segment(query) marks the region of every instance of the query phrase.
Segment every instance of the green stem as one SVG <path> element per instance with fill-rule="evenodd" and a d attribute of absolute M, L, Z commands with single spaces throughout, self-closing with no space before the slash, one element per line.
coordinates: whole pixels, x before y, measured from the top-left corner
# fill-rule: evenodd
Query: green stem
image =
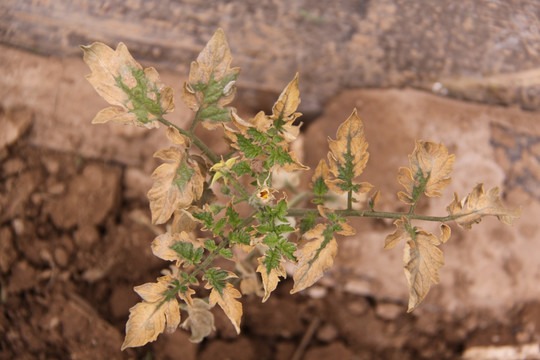
<path fill-rule="evenodd" d="M 314 193 L 307 191 L 305 191 L 298 194 L 294 197 L 291 200 L 288 205 L 289 207 L 293 207 L 299 204 L 306 199 L 312 196 L 313 194 Z"/>
<path fill-rule="evenodd" d="M 400 219 L 404 216 L 410 219 L 439 222 L 445 222 L 455 220 L 461 217 L 469 215 L 469 214 L 442 216 L 431 216 L 415 214 L 410 214 L 407 212 L 389 212 L 365 210 L 356 210 L 347 209 L 343 210 L 335 210 L 334 213 L 341 216 L 379 218 Z M 289 209 L 287 215 L 295 217 L 301 217 L 311 212 L 317 212 L 316 210 L 310 209 Z"/>
<path fill-rule="evenodd" d="M 352 210 L 352 190 L 349 190 L 347 196 L 347 210 Z"/>
<path fill-rule="evenodd" d="M 167 126 L 171 126 L 175 128 L 183 135 L 189 138 L 214 164 L 220 161 L 219 157 L 212 152 L 200 139 L 191 132 L 187 131 L 176 125 L 161 117 L 160 116 L 157 120 L 163 124 Z"/>

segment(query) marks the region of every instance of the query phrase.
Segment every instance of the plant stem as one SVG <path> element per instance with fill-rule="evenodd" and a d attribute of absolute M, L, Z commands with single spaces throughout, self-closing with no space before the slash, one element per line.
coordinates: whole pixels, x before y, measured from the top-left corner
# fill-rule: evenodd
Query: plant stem
<path fill-rule="evenodd" d="M 219 157 L 212 152 L 200 139 L 191 132 L 187 131 L 176 125 L 161 117 L 160 116 L 157 120 L 163 124 L 167 126 L 171 126 L 175 128 L 183 135 L 189 138 L 214 164 L 220 161 Z"/>
<path fill-rule="evenodd" d="M 389 212 L 365 210 L 355 210 L 345 209 L 343 210 L 334 210 L 335 214 L 343 216 L 347 216 L 377 218 L 400 219 L 404 216 L 410 219 L 439 222 L 445 222 L 454 220 L 470 214 L 442 216 L 432 216 L 415 214 L 411 214 L 407 212 Z M 308 213 L 313 212 L 317 213 L 317 210 L 309 209 L 300 209 L 289 209 L 287 215 L 295 217 L 300 217 L 304 216 Z"/>

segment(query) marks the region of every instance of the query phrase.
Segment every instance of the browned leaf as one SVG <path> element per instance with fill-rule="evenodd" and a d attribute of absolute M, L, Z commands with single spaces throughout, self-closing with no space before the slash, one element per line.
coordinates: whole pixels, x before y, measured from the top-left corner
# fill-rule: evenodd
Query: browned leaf
<path fill-rule="evenodd" d="M 241 293 L 228 282 L 222 290 L 221 295 L 220 292 L 214 288 L 212 288 L 209 298 L 210 305 L 213 306 L 217 304 L 221 307 L 234 326 L 237 333 L 240 334 L 240 326 L 242 314 L 242 304 L 235 299 L 241 297 Z"/>
<path fill-rule="evenodd" d="M 142 69 L 141 65 L 135 61 L 123 43 L 119 43 L 115 51 L 103 43 L 97 42 L 89 46 L 80 46 L 84 52 L 84 60 L 93 72 L 86 77 L 100 95 L 113 106 L 100 111 L 92 121 L 94 123 L 104 123 L 110 121 L 150 128 L 159 127 L 156 117 L 174 111 L 173 92 L 172 87 L 166 86 L 161 82 L 157 71 L 153 68 Z"/>
<path fill-rule="evenodd" d="M 286 272 L 284 267 L 282 263 L 278 266 L 279 267 L 272 269 L 269 274 L 265 265 L 263 264 L 264 256 L 257 259 L 259 264 L 256 271 L 261 274 L 262 281 L 264 289 L 264 296 L 261 302 L 266 302 L 270 295 L 272 291 L 274 291 L 280 281 L 280 277 L 286 278 Z"/>
<path fill-rule="evenodd" d="M 337 243 L 334 237 L 325 239 L 323 233 L 326 228 L 325 224 L 319 224 L 304 234 L 305 244 L 293 254 L 298 258 L 298 264 L 293 274 L 294 284 L 291 294 L 301 291 L 312 285 L 322 277 L 325 270 L 329 268 L 333 263 L 334 258 L 337 253 Z"/>
<path fill-rule="evenodd" d="M 175 298 L 166 301 L 164 293 L 168 288 L 166 284 L 170 277 L 162 277 L 155 283 L 149 283 L 135 287 L 135 291 L 145 300 L 137 304 L 130 309 L 130 315 L 126 327 L 126 336 L 121 348 L 121 350 L 130 347 L 135 347 L 144 345 L 157 339 L 158 335 L 165 331 L 172 332 L 177 328 L 180 322 L 180 315 L 179 304 Z"/>
<path fill-rule="evenodd" d="M 520 217 L 521 213 L 521 209 L 515 209 L 513 210 L 503 207 L 502 202 L 499 196 L 499 191 L 498 187 L 493 188 L 484 194 L 483 184 L 478 184 L 468 196 L 460 201 L 455 193 L 454 200 L 447 208 L 448 213 L 453 216 L 461 216 L 455 220 L 462 228 L 469 230 L 473 224 L 480 222 L 483 217 L 489 215 L 496 216 L 502 222 L 511 226 L 514 220 Z"/>
<path fill-rule="evenodd" d="M 443 253 L 438 247 L 442 242 L 446 242 L 450 235 L 450 228 L 444 224 L 441 225 L 441 238 L 439 239 L 434 235 L 423 230 L 413 227 L 409 222 L 407 218 L 403 218 L 395 221 L 396 231 L 386 237 L 384 249 L 390 249 L 394 247 L 402 240 L 406 241 L 404 249 L 403 264 L 409 290 L 409 303 L 408 312 L 412 311 L 424 298 L 427 294 L 432 284 L 437 284 L 439 281 L 439 267 L 444 265 Z"/>
<path fill-rule="evenodd" d="M 436 246 L 440 245 L 439 239 L 433 234 L 420 230 L 416 230 L 415 234 L 410 236 L 404 247 L 404 255 L 403 259 L 405 274 L 409 289 L 409 299 L 408 312 L 413 311 L 416 306 L 422 301 L 429 291 L 431 285 L 439 283 L 439 268 L 444 265 L 443 252 Z"/>
<path fill-rule="evenodd" d="M 328 154 L 330 172 L 334 175 L 334 179 L 327 181 L 328 186 L 337 193 L 342 194 L 351 191 L 358 193 L 365 193 L 372 189 L 372 185 L 366 182 L 358 183 L 354 183 L 353 179 L 359 176 L 363 171 L 367 163 L 369 156 L 367 151 L 368 145 L 366 141 L 362 122 L 357 114 L 357 110 L 355 108 L 353 112 L 346 121 L 339 126 L 336 140 L 328 139 L 330 151 Z"/>
<path fill-rule="evenodd" d="M 449 184 L 451 180 L 450 175 L 455 158 L 455 155 L 449 155 L 447 149 L 441 144 L 417 140 L 413 153 L 409 155 L 410 168 L 399 168 L 398 181 L 406 188 L 405 192 L 399 192 L 398 196 L 400 200 L 408 204 L 413 204 L 418 200 L 418 196 L 423 193 L 427 196 L 432 197 L 441 195 L 440 191 Z"/>
<path fill-rule="evenodd" d="M 188 158 L 185 152 L 173 147 L 156 152 L 154 156 L 169 162 L 159 166 L 152 175 L 154 183 L 147 195 L 150 202 L 150 207 L 152 215 L 152 223 L 157 224 L 161 224 L 166 222 L 176 210 L 188 207 L 194 201 L 200 198 L 202 194 L 204 182 L 199 166 Z"/>
<path fill-rule="evenodd" d="M 203 245 L 191 234 L 183 231 L 179 233 L 165 233 L 160 235 L 154 239 L 151 245 L 152 252 L 155 256 L 167 261 L 175 261 L 178 268 L 184 261 L 179 255 L 178 253 L 171 248 L 176 242 L 182 242 L 194 244 L 195 250 Z"/>
<path fill-rule="evenodd" d="M 190 71 L 188 80 L 184 85 L 184 89 L 182 97 L 187 106 L 194 111 L 197 111 L 209 103 L 215 103 L 218 108 L 222 108 L 233 100 L 236 92 L 235 80 L 241 68 L 230 68 L 232 58 L 224 31 L 219 28 L 194 62 L 191 63 Z M 210 129 L 215 128 L 220 123 L 211 121 L 204 121 L 207 119 L 201 119 L 204 126 Z M 210 101 L 209 96 L 217 99 Z M 225 80 L 226 84 L 219 85 Z M 215 93 L 219 88 L 220 94 Z M 206 89 L 201 89 L 202 85 Z"/>
<path fill-rule="evenodd" d="M 192 304 L 187 309 L 189 316 L 182 324 L 181 327 L 191 332 L 190 342 L 199 343 L 214 330 L 214 316 L 210 310 L 211 306 L 203 300 L 197 298 L 192 300 Z"/>
<path fill-rule="evenodd" d="M 407 231 L 405 227 L 406 218 L 402 218 L 395 221 L 394 224 L 396 228 L 395 232 L 391 234 L 386 237 L 385 242 L 384 249 L 391 249 L 395 247 L 402 239 L 408 239 L 410 236 Z"/>
<path fill-rule="evenodd" d="M 283 137 L 285 142 L 289 143 L 295 140 L 298 136 L 301 124 L 297 125 L 293 125 L 294 121 L 302 114 L 296 111 L 300 103 L 298 83 L 298 73 L 296 73 L 295 77 L 286 87 L 282 92 L 273 107 L 270 119 Z"/>

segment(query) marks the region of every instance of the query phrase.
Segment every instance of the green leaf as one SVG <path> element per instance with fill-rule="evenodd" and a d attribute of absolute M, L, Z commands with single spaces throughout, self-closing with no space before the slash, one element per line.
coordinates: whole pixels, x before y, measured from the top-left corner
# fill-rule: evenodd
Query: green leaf
<path fill-rule="evenodd" d="M 175 242 L 170 248 L 175 251 L 179 256 L 192 265 L 199 263 L 202 258 L 204 252 L 204 248 L 199 248 L 195 249 L 192 243 L 182 242 Z"/>
<path fill-rule="evenodd" d="M 246 161 L 239 161 L 233 165 L 231 169 L 237 176 L 241 176 L 247 174 L 251 174 L 252 170 L 250 164 Z"/>
<path fill-rule="evenodd" d="M 226 218 L 222 218 L 220 219 L 219 219 L 212 230 L 214 234 L 217 234 L 221 233 L 222 229 L 224 228 L 227 223 L 227 219 Z"/>
<path fill-rule="evenodd" d="M 143 123 L 147 123 L 151 120 L 148 119 L 148 113 L 157 116 L 161 116 L 164 112 L 161 107 L 160 100 L 160 94 L 157 88 L 148 89 L 148 79 L 147 79 L 143 69 L 133 68 L 131 72 L 136 81 L 137 85 L 132 88 L 123 83 L 121 74 L 115 78 L 117 88 L 118 87 L 127 94 L 133 107 L 130 111 L 136 115 L 138 120 Z M 149 91 L 156 96 L 156 100 L 148 98 L 148 93 Z"/>
<path fill-rule="evenodd" d="M 242 219 L 240 219 L 239 214 L 231 207 L 233 206 L 229 206 L 226 211 L 226 216 L 228 217 L 228 221 L 231 226 L 231 227 L 236 228 L 242 221 Z"/>
<path fill-rule="evenodd" d="M 202 121 L 206 120 L 210 120 L 212 122 L 217 123 L 222 122 L 226 122 L 230 121 L 229 108 L 221 108 L 217 106 L 218 105 L 213 103 L 203 108 L 199 112 L 199 117 Z"/>
<path fill-rule="evenodd" d="M 273 227 L 271 223 L 264 223 L 258 226 L 257 227 L 257 231 L 262 234 L 264 234 L 269 233 L 273 231 Z"/>
<path fill-rule="evenodd" d="M 284 166 L 285 164 L 289 164 L 294 163 L 293 159 L 292 158 L 288 152 L 280 147 L 273 147 L 270 151 L 268 159 L 265 161 L 267 162 L 269 167 L 273 167 L 276 163 L 280 165 L 280 166 Z"/>
<path fill-rule="evenodd" d="M 267 245 L 272 248 L 273 248 L 277 245 L 280 238 L 276 233 L 271 232 L 267 234 L 263 240 L 263 243 Z"/>
<path fill-rule="evenodd" d="M 256 141 L 263 145 L 267 143 L 269 139 L 268 135 L 252 127 L 247 130 L 248 135 L 249 135 Z"/>
<path fill-rule="evenodd" d="M 240 149 L 244 154 L 247 158 L 254 158 L 262 154 L 263 152 L 262 148 L 256 144 L 255 144 L 249 139 L 245 137 L 241 134 L 236 134 L 237 139 L 237 143 Z"/>
<path fill-rule="evenodd" d="M 289 233 L 295 231 L 295 228 L 287 224 L 281 224 L 276 226 L 275 225 L 275 229 L 276 233 L 280 234 Z"/>
<path fill-rule="evenodd" d="M 225 258 L 229 259 L 233 258 L 233 253 L 231 249 L 226 248 L 219 250 L 219 254 Z"/>
<path fill-rule="evenodd" d="M 284 222 L 288 221 L 285 218 L 287 214 L 288 206 L 287 208 L 287 203 L 285 199 L 282 199 L 274 208 L 273 213 L 276 217 L 278 219 Z"/>
<path fill-rule="evenodd" d="M 210 206 L 210 210 L 213 218 L 214 214 L 215 215 L 219 214 L 225 207 L 225 206 L 217 204 L 211 204 Z"/>
<path fill-rule="evenodd" d="M 196 213 L 192 213 L 193 217 L 203 222 L 205 226 L 206 229 L 212 229 L 214 225 L 214 218 L 212 213 L 208 212 L 194 212 Z"/>
<path fill-rule="evenodd" d="M 278 249 L 288 258 L 291 260 L 296 261 L 296 256 L 295 258 L 294 253 L 297 249 L 295 244 L 290 242 L 285 239 L 281 239 L 278 245 Z"/>
<path fill-rule="evenodd" d="M 311 229 L 315 227 L 317 217 L 317 213 L 313 211 L 312 212 L 308 212 L 305 216 L 300 222 L 299 228 L 300 228 L 301 233 L 304 233 Z"/>
<path fill-rule="evenodd" d="M 277 249 L 268 249 L 265 254 L 265 258 L 264 258 L 263 263 L 265 266 L 268 274 L 273 269 L 278 267 L 280 263 L 281 255 L 280 251 Z"/>
<path fill-rule="evenodd" d="M 329 189 L 324 180 L 322 177 L 318 177 L 313 184 L 313 191 L 316 197 L 323 197 L 328 191 Z"/>
<path fill-rule="evenodd" d="M 206 249 L 208 249 L 210 251 L 214 251 L 217 247 L 217 246 L 214 240 L 210 239 L 207 239 L 204 244 Z"/>
<path fill-rule="evenodd" d="M 242 230 L 236 230 L 234 231 L 233 231 L 228 234 L 228 238 L 231 244 L 239 243 L 242 244 L 246 245 L 250 245 L 251 241 L 251 235 Z"/>
<path fill-rule="evenodd" d="M 188 184 L 192 177 L 195 172 L 186 162 L 187 161 L 183 161 L 178 168 L 177 173 L 177 175 L 174 181 L 174 184 L 181 190 L 183 190 L 186 185 L 187 184 Z"/>
<path fill-rule="evenodd" d="M 210 285 L 214 288 L 221 294 L 222 294 L 223 290 L 226 285 L 226 280 L 229 275 L 226 271 L 215 268 L 209 268 L 205 273 L 205 277 Z"/>

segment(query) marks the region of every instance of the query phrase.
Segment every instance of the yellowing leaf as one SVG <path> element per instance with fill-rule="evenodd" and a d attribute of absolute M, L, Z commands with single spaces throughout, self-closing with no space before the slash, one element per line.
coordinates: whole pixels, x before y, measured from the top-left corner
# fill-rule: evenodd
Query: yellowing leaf
<path fill-rule="evenodd" d="M 233 100 L 236 91 L 235 82 L 240 71 L 240 68 L 230 68 L 232 58 L 226 38 L 222 29 L 218 29 L 211 39 L 199 55 L 196 61 L 192 61 L 188 80 L 184 85 L 184 89 L 182 97 L 187 106 L 194 111 L 198 111 L 204 126 L 210 129 L 215 128 L 220 122 L 227 121 L 222 117 L 228 118 L 228 110 L 222 108 Z"/>
<path fill-rule="evenodd" d="M 211 306 L 203 300 L 195 298 L 187 309 L 189 316 L 182 324 L 181 327 L 191 332 L 190 342 L 199 343 L 215 329 L 214 324 L 214 315 L 210 312 Z"/>
<path fill-rule="evenodd" d="M 123 43 L 119 43 L 115 51 L 103 43 L 97 42 L 89 46 L 81 46 L 84 53 L 84 60 L 93 72 L 86 77 L 98 93 L 109 103 L 114 106 L 105 109 L 99 112 L 92 122 L 97 123 L 103 123 L 110 121 L 150 128 L 158 127 L 159 123 L 155 120 L 159 117 L 174 110 L 173 91 L 171 87 L 165 85 L 161 82 L 157 71 L 153 68 L 142 69 L 141 65 L 135 61 Z"/>
<path fill-rule="evenodd" d="M 441 224 L 440 227 L 441 233 L 440 240 L 442 243 L 446 243 L 450 237 L 451 233 L 451 229 L 448 225 L 444 224 Z"/>
<path fill-rule="evenodd" d="M 404 225 L 407 219 L 403 218 L 395 221 L 394 224 L 396 227 L 396 231 L 386 237 L 385 242 L 384 249 L 391 249 L 395 247 L 399 242 L 400 240 L 404 239 L 408 239 L 410 236 L 406 229 Z"/>
<path fill-rule="evenodd" d="M 136 286 L 134 289 L 137 293 L 144 301 L 152 303 L 154 302 L 158 302 L 164 299 L 164 293 L 168 288 L 165 282 L 159 282 L 153 283 L 146 283 L 142 285 Z"/>
<path fill-rule="evenodd" d="M 414 235 L 410 235 L 408 241 L 405 243 L 403 261 L 405 274 L 409 289 L 409 299 L 408 312 L 410 312 L 422 301 L 429 291 L 431 285 L 439 283 L 439 268 L 444 265 L 443 252 L 436 246 L 441 244 L 436 236 L 422 230 L 415 230 Z"/>
<path fill-rule="evenodd" d="M 176 210 L 187 207 L 194 201 L 200 198 L 202 194 L 204 182 L 199 166 L 187 158 L 186 153 L 176 148 L 172 147 L 165 150 L 161 150 L 155 153 L 154 156 L 169 162 L 161 165 L 153 172 L 152 176 L 154 183 L 147 195 L 150 202 L 150 207 L 152 215 L 152 223 L 157 224 L 161 224 L 166 222 Z"/>
<path fill-rule="evenodd" d="M 334 175 L 335 179 L 327 181 L 328 186 L 337 193 L 342 194 L 351 191 L 358 193 L 365 193 L 372 189 L 372 185 L 366 182 L 360 183 L 354 183 L 353 179 L 360 175 L 365 167 L 369 157 L 369 153 L 367 152 L 368 144 L 365 139 L 363 124 L 357 114 L 357 110 L 355 108 L 353 112 L 346 121 L 339 126 L 336 140 L 328 139 L 330 151 L 328 154 L 330 172 Z"/>
<path fill-rule="evenodd" d="M 270 119 L 273 123 L 275 128 L 279 130 L 284 139 L 285 142 L 289 143 L 295 140 L 298 136 L 301 124 L 299 125 L 293 125 L 294 121 L 302 114 L 296 111 L 300 103 L 298 83 L 298 73 L 296 73 L 295 77 L 286 87 L 282 92 L 273 107 Z"/>
<path fill-rule="evenodd" d="M 423 193 L 427 196 L 432 197 L 441 195 L 441 190 L 450 183 L 451 179 L 449 176 L 455 159 L 455 155 L 449 155 L 447 149 L 441 144 L 417 140 L 413 153 L 409 155 L 410 168 L 399 168 L 398 181 L 406 188 L 405 192 L 399 192 L 398 196 L 400 200 L 408 204 L 412 204 L 416 202 L 419 196 Z"/>
<path fill-rule="evenodd" d="M 173 234 L 169 233 L 165 233 L 160 235 L 154 239 L 151 245 L 152 252 L 155 256 L 168 261 L 175 261 L 178 268 L 184 261 L 175 250 L 170 247 L 177 242 L 192 243 L 196 249 L 202 246 L 200 241 L 196 240 L 192 234 L 182 231 L 183 232 Z"/>
<path fill-rule="evenodd" d="M 183 231 L 187 232 L 191 232 L 195 230 L 197 226 L 197 224 L 189 212 L 189 208 L 188 210 L 180 209 L 182 210 L 175 211 L 172 222 L 171 227 L 171 233 L 179 233 Z"/>
<path fill-rule="evenodd" d="M 172 126 L 169 126 L 166 130 L 166 135 L 169 140 L 170 141 L 174 144 L 179 146 L 184 149 L 186 149 L 190 147 L 190 140 L 188 137 L 181 134 L 180 133 L 178 129 Z"/>
<path fill-rule="evenodd" d="M 307 242 L 293 254 L 298 258 L 298 265 L 293 274 L 294 284 L 291 294 L 298 292 L 312 285 L 323 276 L 324 271 L 330 267 L 333 263 L 334 258 L 337 253 L 337 243 L 331 232 L 328 236 L 324 232 L 327 227 L 323 224 L 319 224 L 307 232 L 303 236 Z"/>
<path fill-rule="evenodd" d="M 234 326 L 238 335 L 240 332 L 240 326 L 242 314 L 242 304 L 235 299 L 241 297 L 241 293 L 228 282 L 222 290 L 222 294 L 214 288 L 212 288 L 209 298 L 210 305 L 213 306 L 217 303 L 221 307 Z"/>
<path fill-rule="evenodd" d="M 261 302 L 266 302 L 269 297 L 271 293 L 277 286 L 280 280 L 279 277 L 286 278 L 286 272 L 284 267 L 281 262 L 278 267 L 274 268 L 268 274 L 266 266 L 263 264 L 264 256 L 257 259 L 259 264 L 256 270 L 258 272 L 261 274 L 262 281 L 264 289 L 264 296 Z"/>
<path fill-rule="evenodd" d="M 478 184 L 468 196 L 460 201 L 455 193 L 454 200 L 447 208 L 448 213 L 453 216 L 461 216 L 454 220 L 464 229 L 470 229 L 473 224 L 479 223 L 484 216 L 492 215 L 497 217 L 500 221 L 511 226 L 514 220 L 520 217 L 521 213 L 520 209 L 511 210 L 503 207 L 502 202 L 499 196 L 499 187 L 491 188 L 487 193 L 484 193 L 483 184 Z"/>
<path fill-rule="evenodd" d="M 158 335 L 167 330 L 169 332 L 173 331 L 177 328 L 180 321 L 180 313 L 178 303 L 174 298 L 162 304 L 155 302 L 148 302 L 144 301 L 137 304 L 130 309 L 130 315 L 126 327 L 126 336 L 121 348 L 123 350 L 129 347 L 133 347 L 142 346 L 157 339 Z"/>

